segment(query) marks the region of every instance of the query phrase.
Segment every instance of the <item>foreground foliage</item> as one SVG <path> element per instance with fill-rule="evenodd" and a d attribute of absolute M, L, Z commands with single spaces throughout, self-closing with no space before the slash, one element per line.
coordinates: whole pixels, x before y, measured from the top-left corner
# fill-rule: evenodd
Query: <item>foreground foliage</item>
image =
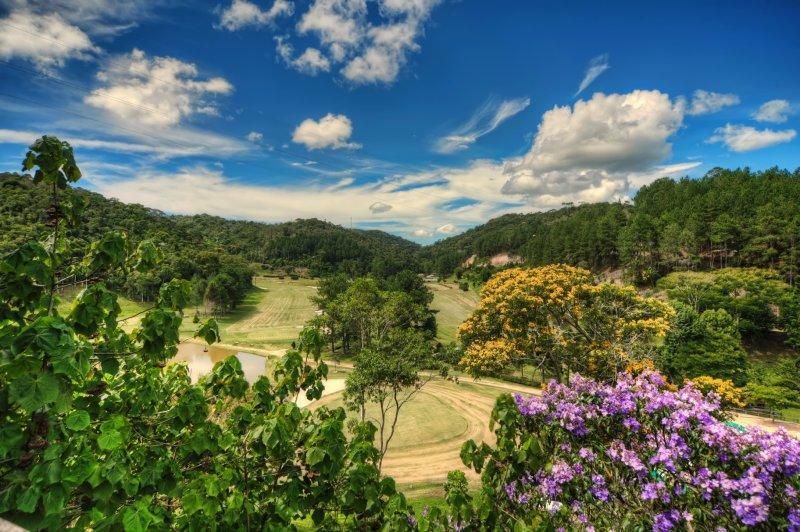
<path fill-rule="evenodd" d="M 301 410 L 294 402 L 302 392 L 309 399 L 320 398 L 327 369 L 320 356 L 324 340 L 318 329 L 304 329 L 297 350 L 288 351 L 271 373 L 249 386 L 236 357 L 220 363 L 199 384 L 192 384 L 186 366 L 166 364 L 177 351 L 183 307 L 189 298 L 189 283 L 178 279 L 162 284 L 153 306 L 130 335 L 121 329 L 117 297 L 100 280 L 117 273 L 146 272 L 158 255 L 147 241 L 133 249 L 123 233 L 111 232 L 92 244 L 89 253 L 76 262 L 62 235 L 64 224 L 80 222 L 66 215 L 72 206 L 61 204 L 61 191 L 81 177 L 69 145 L 49 136 L 35 143 L 26 159 L 25 169 L 37 168 L 34 179 L 49 187 L 52 195 L 48 213 L 53 231 L 44 243 L 28 242 L 0 260 L 0 516 L 31 529 L 121 529 L 137 531 L 151 527 L 181 529 L 291 529 L 298 520 L 308 519 L 318 527 L 339 528 L 342 524 L 376 526 L 399 518 L 405 524 L 405 501 L 390 478 L 379 477 L 379 451 L 372 445 L 375 429 L 371 424 L 357 424 L 349 441 L 344 432 L 345 410 Z M 57 290 L 62 279 L 74 278 L 87 270 L 92 274 L 65 316 L 57 313 Z M 199 327 L 198 335 L 211 344 L 219 339 L 217 325 L 212 319 Z"/>

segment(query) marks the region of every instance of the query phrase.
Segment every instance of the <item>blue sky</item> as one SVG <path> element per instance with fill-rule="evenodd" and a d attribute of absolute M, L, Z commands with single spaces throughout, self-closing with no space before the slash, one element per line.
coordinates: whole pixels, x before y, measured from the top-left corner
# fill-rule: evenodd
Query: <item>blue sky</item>
<path fill-rule="evenodd" d="M 504 213 L 546 210 L 568 202 L 613 201 L 628 198 L 640 187 L 663 175 L 699 177 L 714 166 L 800 167 L 797 132 L 800 127 L 800 5 L 796 2 L 670 2 L 665 8 L 654 3 L 404 0 L 223 0 L 209 3 L 90 0 L 0 0 L 0 170 L 17 170 L 26 146 L 41 134 L 56 134 L 72 142 L 85 177 L 81 185 L 124 201 L 140 203 L 172 213 L 208 213 L 270 222 L 311 216 L 357 227 L 380 228 L 423 243 L 449 236 Z"/>

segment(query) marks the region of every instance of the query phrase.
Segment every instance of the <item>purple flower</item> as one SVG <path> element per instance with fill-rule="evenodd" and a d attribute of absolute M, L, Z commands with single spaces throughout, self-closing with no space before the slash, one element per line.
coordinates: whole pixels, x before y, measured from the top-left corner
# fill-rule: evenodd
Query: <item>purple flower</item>
<path fill-rule="evenodd" d="M 760 495 L 754 495 L 746 499 L 734 499 L 731 503 L 731 507 L 742 522 L 746 525 L 752 526 L 758 523 L 766 521 L 768 517 L 768 506 Z"/>

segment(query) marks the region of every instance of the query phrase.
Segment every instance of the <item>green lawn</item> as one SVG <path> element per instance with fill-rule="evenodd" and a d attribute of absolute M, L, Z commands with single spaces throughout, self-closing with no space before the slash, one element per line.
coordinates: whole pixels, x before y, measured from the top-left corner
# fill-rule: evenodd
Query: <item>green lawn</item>
<path fill-rule="evenodd" d="M 427 283 L 428 288 L 432 291 L 434 296 L 431 308 L 437 312 L 436 317 L 438 329 L 438 339 L 443 342 L 450 342 L 456 339 L 458 327 L 471 313 L 477 305 L 479 297 L 475 290 L 463 291 L 458 288 L 456 283 Z"/>
<path fill-rule="evenodd" d="M 218 318 L 222 343 L 266 349 L 278 349 L 287 347 L 295 340 L 305 323 L 315 316 L 316 307 L 310 299 L 316 292 L 316 281 L 307 279 L 292 280 L 269 277 L 258 277 L 254 279 L 255 287 L 247 295 L 244 301 L 234 310 Z M 204 310 L 192 308 L 186 310 L 186 318 L 181 328 L 181 337 L 191 337 L 198 326 L 191 321 L 196 310 Z"/>

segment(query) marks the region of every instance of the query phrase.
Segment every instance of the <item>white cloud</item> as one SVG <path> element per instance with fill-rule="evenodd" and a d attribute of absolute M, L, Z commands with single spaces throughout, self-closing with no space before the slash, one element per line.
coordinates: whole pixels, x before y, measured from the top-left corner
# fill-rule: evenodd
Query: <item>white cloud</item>
<path fill-rule="evenodd" d="M 787 121 L 789 115 L 793 112 L 791 105 L 787 100 L 776 99 L 763 103 L 753 115 L 754 119 L 760 122 L 783 123 Z"/>
<path fill-rule="evenodd" d="M 439 233 L 446 234 L 450 234 L 454 233 L 457 229 L 455 225 L 450 223 L 441 226 L 436 229 L 436 232 Z"/>
<path fill-rule="evenodd" d="M 505 121 L 526 109 L 530 104 L 530 97 L 499 101 L 491 99 L 478 109 L 467 122 L 449 134 L 437 140 L 435 150 L 441 153 L 449 153 L 466 149 L 474 143 L 481 137 L 493 131 Z"/>
<path fill-rule="evenodd" d="M 369 210 L 374 214 L 378 214 L 387 212 L 392 209 L 392 205 L 382 202 L 375 202 L 369 206 Z"/>
<path fill-rule="evenodd" d="M 742 125 L 726 124 L 725 126 L 715 130 L 715 134 L 707 141 L 711 143 L 723 143 L 731 150 L 737 152 L 742 152 L 760 149 L 774 145 L 789 142 L 794 139 L 796 135 L 796 131 L 792 129 L 777 131 L 769 129 L 759 130 L 752 127 Z"/>
<path fill-rule="evenodd" d="M 47 71 L 64 65 L 67 60 L 72 59 L 86 60 L 98 50 L 92 43 L 87 34 L 78 27 L 67 22 L 58 13 L 38 14 L 31 11 L 24 10 L 12 12 L 0 21 L 2 28 L 0 32 L 0 58 L 7 60 L 17 58 L 26 60 L 34 64 L 38 70 Z"/>
<path fill-rule="evenodd" d="M 578 96 L 583 91 L 598 77 L 610 67 L 609 58 L 609 54 L 603 54 L 593 58 L 590 62 L 588 67 L 577 91 L 574 96 Z"/>
<path fill-rule="evenodd" d="M 177 125 L 183 120 L 195 114 L 215 114 L 217 110 L 210 97 L 232 93 L 233 87 L 226 79 L 219 77 L 199 79 L 196 65 L 170 57 L 158 57 L 148 58 L 142 50 L 135 49 L 129 54 L 113 57 L 96 76 L 103 85 L 84 98 L 86 104 L 108 111 L 117 118 L 150 126 L 164 127 Z"/>
<path fill-rule="evenodd" d="M 309 47 L 299 56 L 295 58 L 293 56 L 294 50 L 291 44 L 287 41 L 285 37 L 276 37 L 276 50 L 279 56 L 286 64 L 299 72 L 314 76 L 321 72 L 326 72 L 330 70 L 330 61 L 323 55 L 321 51 L 315 48 Z"/>
<path fill-rule="evenodd" d="M 726 106 L 738 105 L 740 101 L 739 97 L 735 94 L 727 93 L 719 93 L 702 90 L 696 90 L 693 94 L 690 106 L 687 112 L 690 115 L 701 115 L 714 113 L 719 111 Z"/>
<path fill-rule="evenodd" d="M 300 123 L 294 131 L 292 141 L 298 144 L 303 144 L 307 149 L 312 150 L 328 148 L 337 149 L 360 149 L 360 144 L 348 142 L 352 134 L 352 121 L 344 115 L 335 115 L 328 113 L 318 121 L 309 118 Z"/>
<path fill-rule="evenodd" d="M 251 142 L 256 143 L 260 143 L 263 139 L 263 134 L 259 132 L 255 131 L 251 131 L 246 135 L 246 139 Z"/>
<path fill-rule="evenodd" d="M 651 170 L 643 172 L 628 174 L 627 179 L 631 190 L 637 190 L 642 187 L 649 184 L 658 179 L 665 177 L 684 177 L 689 171 L 699 167 L 703 164 L 701 161 L 694 161 L 661 166 L 658 166 Z"/>
<path fill-rule="evenodd" d="M 566 201 L 605 201 L 625 196 L 636 176 L 653 170 L 656 164 L 671 156 L 671 145 L 667 140 L 683 125 L 684 105 L 682 101 L 672 101 L 668 95 L 657 91 L 636 90 L 630 93 L 605 95 L 597 92 L 589 101 L 580 100 L 571 107 L 556 107 L 544 114 L 530 151 L 520 159 L 507 162 L 505 170 L 508 179 L 503 188 L 506 193 L 525 194 L 538 208 L 555 207 Z"/>
<path fill-rule="evenodd" d="M 368 13 L 367 0 L 312 0 L 308 8 L 301 16 L 295 28 L 298 37 L 314 37 L 319 42 L 318 46 L 307 47 L 299 57 L 294 57 L 294 46 L 289 35 L 276 37 L 276 52 L 286 65 L 310 76 L 333 70 L 333 65 L 341 65 L 338 71 L 345 79 L 354 84 L 391 84 L 396 80 L 410 52 L 420 51 L 418 42 L 433 8 L 442 0 L 378 0 L 378 9 L 374 17 Z"/>
<path fill-rule="evenodd" d="M 431 231 L 427 229 L 421 228 L 416 228 L 410 233 L 414 236 L 420 238 L 427 238 L 432 237 L 434 233 Z"/>
<path fill-rule="evenodd" d="M 366 0 L 314 0 L 297 25 L 297 30 L 300 35 L 311 33 L 315 34 L 323 45 L 328 47 L 336 61 L 341 61 L 346 51 L 357 46 L 364 34 L 367 9 Z"/>
<path fill-rule="evenodd" d="M 11 11 L 23 11 L 33 13 L 40 16 L 57 15 L 89 35 L 107 37 L 114 36 L 137 26 L 140 21 L 151 17 L 152 11 L 166 2 L 162 0 L 126 0 L 122 3 L 118 0 L 0 0 L 0 5 L 4 5 Z"/>
<path fill-rule="evenodd" d="M 225 137 L 184 129 L 177 133 L 174 137 L 170 136 L 156 138 L 148 136 L 144 136 L 136 142 L 88 138 L 74 135 L 68 132 L 55 130 L 51 127 L 48 131 L 69 142 L 73 147 L 119 153 L 150 155 L 159 159 L 203 155 L 229 156 L 246 151 L 246 146 L 230 141 Z M 17 144 L 27 146 L 31 144 L 42 135 L 42 131 L 0 129 L 0 143 Z M 108 134 L 108 130 L 97 133 Z"/>
<path fill-rule="evenodd" d="M 229 6 L 219 12 L 220 16 L 219 27 L 231 31 L 235 31 L 248 26 L 260 27 L 271 23 L 280 16 L 289 16 L 293 14 L 294 10 L 294 6 L 292 2 L 285 0 L 275 0 L 269 10 L 263 10 L 257 5 L 247 0 L 234 0 Z"/>

